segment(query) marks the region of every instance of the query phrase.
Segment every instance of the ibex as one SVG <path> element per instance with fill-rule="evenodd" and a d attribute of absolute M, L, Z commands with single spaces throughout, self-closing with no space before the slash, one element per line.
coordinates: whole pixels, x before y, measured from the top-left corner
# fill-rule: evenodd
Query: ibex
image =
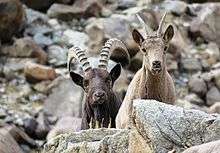
<path fill-rule="evenodd" d="M 113 91 L 113 86 L 116 79 L 120 76 L 121 70 L 121 65 L 117 64 L 111 69 L 110 74 L 107 70 L 108 63 L 111 53 L 115 50 L 121 49 L 129 56 L 127 49 L 121 41 L 117 39 L 109 39 L 105 44 L 101 51 L 100 56 L 98 68 L 92 68 L 84 51 L 77 47 L 74 47 L 69 50 L 69 61 L 68 63 L 69 67 L 70 75 L 73 81 L 84 89 L 86 98 L 86 101 L 84 105 L 82 119 L 81 129 L 86 129 L 90 128 L 88 124 L 92 123 L 92 128 L 95 128 L 95 126 L 102 127 L 108 127 L 110 122 L 113 129 L 115 126 L 115 119 L 121 104 L 121 101 L 116 95 Z M 70 70 L 70 63 L 73 58 L 78 59 L 82 66 L 84 73 L 84 77 Z"/>
<path fill-rule="evenodd" d="M 137 16 L 141 24 L 143 24 L 145 28 L 146 35 L 145 39 L 135 28 L 132 32 L 133 38 L 138 45 L 143 55 L 143 61 L 142 68 L 136 73 L 128 87 L 128 89 L 120 109 L 116 118 L 116 128 L 128 128 L 130 124 L 129 122 L 131 117 L 132 111 L 132 103 L 133 99 L 155 99 L 155 100 L 171 104 L 173 104 L 175 100 L 175 90 L 173 81 L 171 77 L 167 71 L 166 64 L 166 52 L 168 48 L 168 45 L 174 34 L 174 29 L 172 25 L 169 25 L 166 29 L 164 33 L 162 33 L 162 29 L 166 13 L 165 13 L 160 22 L 159 27 L 157 31 L 152 31 L 144 22 L 142 18 L 138 14 Z"/>

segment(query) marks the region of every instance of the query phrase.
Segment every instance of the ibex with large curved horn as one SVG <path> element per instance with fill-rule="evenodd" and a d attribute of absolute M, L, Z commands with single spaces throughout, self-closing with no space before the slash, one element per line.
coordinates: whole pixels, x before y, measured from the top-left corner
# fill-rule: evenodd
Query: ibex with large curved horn
<path fill-rule="evenodd" d="M 115 119 L 121 104 L 121 101 L 116 95 L 113 91 L 113 87 L 114 83 L 119 76 L 121 72 L 121 67 L 119 63 L 115 65 L 109 73 L 107 70 L 108 64 L 111 53 L 116 49 L 120 49 L 126 53 L 129 59 L 129 55 L 124 44 L 120 40 L 114 39 L 109 39 L 105 44 L 101 51 L 99 61 L 98 68 L 92 68 L 84 51 L 77 47 L 74 47 L 69 50 L 68 63 L 71 78 L 75 83 L 83 88 L 85 92 L 86 97 L 86 101 L 84 105 L 83 111 L 82 124 L 82 129 L 89 129 L 89 123 L 92 122 L 92 128 L 95 128 L 95 125 L 99 127 L 108 127 L 111 121 L 111 127 L 115 127 Z M 84 76 L 82 76 L 72 71 L 71 72 L 70 64 L 73 59 L 78 59 L 82 66 L 84 72 Z"/>
<path fill-rule="evenodd" d="M 164 33 L 162 33 L 162 29 L 164 26 L 164 21 L 166 16 L 166 12 L 162 18 L 160 22 L 159 27 L 157 31 L 152 31 L 139 15 L 137 15 L 140 22 L 145 28 L 146 38 L 135 29 L 133 30 L 132 35 L 135 41 L 139 46 L 140 50 L 143 55 L 143 61 L 142 68 L 136 73 L 128 87 L 128 89 L 124 99 L 121 107 L 116 118 L 116 128 L 125 128 L 129 127 L 129 123 L 131 120 L 132 116 L 133 99 L 141 98 L 142 99 L 154 99 L 163 102 L 173 104 L 175 100 L 175 90 L 173 81 L 171 77 L 167 71 L 166 64 L 166 54 L 168 47 L 168 45 L 174 34 L 174 30 L 172 25 L 169 25 L 166 29 Z"/>

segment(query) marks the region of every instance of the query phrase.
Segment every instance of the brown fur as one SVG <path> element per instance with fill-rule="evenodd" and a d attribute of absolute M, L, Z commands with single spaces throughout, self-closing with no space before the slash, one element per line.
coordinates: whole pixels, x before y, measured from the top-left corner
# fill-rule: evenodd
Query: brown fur
<path fill-rule="evenodd" d="M 89 125 L 91 121 L 92 123 L 92 128 L 95 128 L 95 122 L 98 121 L 98 127 L 108 127 L 111 122 L 111 127 L 115 128 L 115 119 L 122 101 L 117 97 L 113 91 L 113 85 L 115 81 L 119 76 L 121 71 L 121 68 L 119 64 L 118 64 L 111 70 L 110 74 L 107 70 L 104 69 L 96 68 L 91 69 L 86 72 L 85 73 L 84 77 L 80 76 L 74 72 L 70 72 L 71 77 L 74 82 L 79 85 L 84 89 L 86 97 L 86 99 L 83 110 L 81 129 L 86 129 L 90 128 Z M 104 93 L 104 95 L 101 99 L 97 99 L 96 95 L 94 94 L 98 92 L 100 92 Z"/>
<path fill-rule="evenodd" d="M 140 49 L 143 54 L 143 62 L 142 67 L 135 75 L 128 88 L 127 92 L 120 109 L 118 114 L 116 118 L 116 128 L 124 128 L 128 127 L 129 119 L 131 117 L 132 107 L 132 103 L 133 99 L 139 99 L 137 98 L 146 99 L 155 99 L 155 100 L 171 104 L 173 104 L 175 100 L 175 90 L 173 81 L 166 68 L 166 49 L 167 51 L 169 41 L 173 38 L 173 27 L 169 26 L 163 35 L 156 35 L 156 33 L 152 33 L 144 39 L 142 35 L 135 29 L 132 34 L 134 39 L 139 45 Z M 159 61 L 161 66 L 154 66 L 154 61 Z"/>

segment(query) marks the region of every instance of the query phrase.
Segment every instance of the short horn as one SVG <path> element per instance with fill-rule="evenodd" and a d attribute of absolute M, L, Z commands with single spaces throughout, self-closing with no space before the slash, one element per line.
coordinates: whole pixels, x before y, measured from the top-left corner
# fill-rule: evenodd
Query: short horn
<path fill-rule="evenodd" d="M 87 70 L 91 69 L 91 67 L 87 57 L 85 53 L 85 51 L 78 47 L 73 47 L 69 49 L 68 56 L 68 62 L 67 64 L 69 72 L 71 70 L 70 66 L 73 59 L 76 59 L 74 60 L 78 59 L 82 66 L 84 72 L 89 71 Z"/>
<path fill-rule="evenodd" d="M 152 30 L 144 21 L 140 16 L 141 15 L 137 14 L 136 15 L 139 21 L 144 28 L 144 29 L 147 34 L 148 35 L 153 32 Z"/>
<path fill-rule="evenodd" d="M 165 12 L 159 24 L 159 27 L 157 31 L 157 36 L 161 36 L 162 34 L 162 28 L 164 24 L 167 13 L 168 12 Z"/>
<path fill-rule="evenodd" d="M 108 65 L 108 62 L 110 58 L 110 55 L 116 50 L 121 50 L 126 54 L 128 62 L 129 60 L 130 62 L 130 56 L 126 47 L 123 42 L 115 38 L 111 38 L 113 39 L 109 39 L 105 44 L 101 50 L 100 55 L 99 63 L 98 67 L 103 69 L 107 69 Z"/>

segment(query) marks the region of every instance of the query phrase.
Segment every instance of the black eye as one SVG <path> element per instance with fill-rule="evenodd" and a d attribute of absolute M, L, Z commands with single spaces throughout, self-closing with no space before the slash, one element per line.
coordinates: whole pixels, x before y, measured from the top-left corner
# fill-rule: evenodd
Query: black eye
<path fill-rule="evenodd" d="M 83 85 L 85 88 L 89 86 L 89 80 L 84 80 Z"/>
<path fill-rule="evenodd" d="M 166 52 L 168 48 L 166 45 L 164 48 L 164 52 Z"/>
<path fill-rule="evenodd" d="M 107 83 L 111 83 L 111 78 L 106 78 L 105 82 Z"/>
<path fill-rule="evenodd" d="M 146 49 L 144 48 L 141 50 L 146 53 Z"/>

